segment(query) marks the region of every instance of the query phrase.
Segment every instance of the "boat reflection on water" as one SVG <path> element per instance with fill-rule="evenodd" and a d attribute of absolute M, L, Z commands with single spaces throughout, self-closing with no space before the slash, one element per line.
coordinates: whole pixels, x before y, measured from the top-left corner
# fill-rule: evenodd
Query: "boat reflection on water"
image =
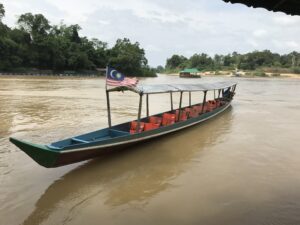
<path fill-rule="evenodd" d="M 202 153 L 209 154 L 209 150 L 217 143 L 221 143 L 231 131 L 231 123 L 234 115 L 230 106 L 226 111 L 212 120 L 185 130 L 156 139 L 145 144 L 141 144 L 124 151 L 119 152 L 97 159 L 92 160 L 71 171 L 49 186 L 45 192 L 35 204 L 35 209 L 23 223 L 27 225 L 41 224 L 42 222 L 51 221 L 52 224 L 58 224 L 66 220 L 69 215 L 89 205 L 93 205 L 96 201 L 98 207 L 96 211 L 106 210 L 105 208 L 114 208 L 130 204 L 145 205 L 159 193 L 171 188 L 175 188 L 174 181 L 179 175 L 189 170 L 191 164 L 196 163 L 201 163 Z"/>

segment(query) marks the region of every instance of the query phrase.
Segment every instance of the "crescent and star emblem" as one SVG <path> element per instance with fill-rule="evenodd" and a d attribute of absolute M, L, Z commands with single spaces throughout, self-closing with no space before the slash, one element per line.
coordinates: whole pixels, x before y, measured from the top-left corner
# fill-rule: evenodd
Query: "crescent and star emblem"
<path fill-rule="evenodd" d="M 115 75 L 114 77 L 114 72 L 117 70 L 111 70 L 110 75 L 112 78 L 116 79 Z"/>

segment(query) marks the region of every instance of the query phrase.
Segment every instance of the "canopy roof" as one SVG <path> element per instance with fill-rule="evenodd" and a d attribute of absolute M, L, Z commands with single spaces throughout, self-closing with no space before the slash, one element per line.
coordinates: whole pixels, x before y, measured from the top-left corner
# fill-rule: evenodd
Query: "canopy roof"
<path fill-rule="evenodd" d="M 188 84 L 155 84 L 151 85 L 147 84 L 143 85 L 139 84 L 135 87 L 134 88 L 126 87 L 119 87 L 109 90 L 112 91 L 122 91 L 127 90 L 135 92 L 141 94 L 154 94 L 158 93 L 177 92 L 185 92 L 200 91 L 204 91 L 215 90 L 224 89 L 232 86 L 236 84 L 236 82 L 233 82 L 229 81 L 227 82 L 218 82 L 210 83 Z"/>
<path fill-rule="evenodd" d="M 189 69 L 185 69 L 181 71 L 179 72 L 181 73 L 197 73 L 200 71 L 196 68 L 187 68 Z"/>
<path fill-rule="evenodd" d="M 278 11 L 283 12 L 287 14 L 294 15 L 300 15 L 300 1 L 298 0 L 222 0 L 226 2 L 237 3 L 241 3 L 247 5 L 247 6 L 256 8 L 258 7 L 267 9 L 267 10 L 276 12 Z"/>

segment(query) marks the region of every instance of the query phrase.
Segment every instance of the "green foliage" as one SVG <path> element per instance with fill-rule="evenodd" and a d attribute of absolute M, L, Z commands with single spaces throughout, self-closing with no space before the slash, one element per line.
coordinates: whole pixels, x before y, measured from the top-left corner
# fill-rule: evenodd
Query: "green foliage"
<path fill-rule="evenodd" d="M 5 15 L 5 10 L 3 4 L 0 3 L 0 23 L 2 19 Z"/>
<path fill-rule="evenodd" d="M 300 67 L 294 67 L 292 68 L 293 72 L 293 73 L 300 74 Z"/>
<path fill-rule="evenodd" d="M 115 44 L 113 48 L 109 51 L 109 65 L 121 71 L 126 74 L 138 75 L 142 75 L 143 70 L 142 69 L 147 66 L 147 59 L 145 58 L 145 54 L 144 50 L 139 47 L 139 43 L 135 42 L 137 43 L 132 44 L 129 39 L 125 38 L 123 39 L 118 39 Z"/>
<path fill-rule="evenodd" d="M 194 54 L 194 55 L 190 57 L 189 62 L 189 66 L 192 68 L 196 68 L 200 70 L 203 70 L 214 67 L 213 66 L 213 61 L 211 57 L 210 58 L 207 54 L 201 53 L 203 54 Z"/>
<path fill-rule="evenodd" d="M 164 67 L 160 65 L 156 67 L 155 70 L 156 73 L 160 73 L 164 72 Z"/>
<path fill-rule="evenodd" d="M 49 31 L 51 27 L 48 20 L 41 14 L 38 14 L 34 15 L 31 13 L 27 13 L 20 16 L 17 22 L 21 30 L 23 30 L 29 33 L 33 39 L 37 37 L 35 36 L 42 35 L 46 35 Z"/>
<path fill-rule="evenodd" d="M 166 68 L 169 69 L 173 69 L 177 68 L 182 69 L 185 67 L 186 67 L 188 59 L 186 57 L 177 55 L 173 55 L 172 57 L 167 59 L 166 64 Z"/>
<path fill-rule="evenodd" d="M 267 76 L 265 72 L 261 71 L 256 71 L 252 74 L 255 76 L 262 77 L 266 77 Z"/>
<path fill-rule="evenodd" d="M 140 48 L 139 42 L 131 43 L 129 39 L 125 38 L 123 39 L 118 39 L 112 49 L 108 50 L 108 64 L 113 67 L 117 69 L 130 76 L 156 76 L 155 70 L 150 68 L 146 59 L 144 49 Z"/>
<path fill-rule="evenodd" d="M 146 59 L 144 50 L 140 47 L 138 42 L 132 44 L 129 39 L 119 39 L 111 49 L 108 49 L 107 44 L 97 39 L 89 39 L 78 34 L 81 28 L 78 24 L 66 25 L 62 23 L 52 26 L 46 18 L 41 14 L 37 14 L 27 13 L 20 15 L 17 22 L 19 28 L 11 29 L 2 23 L 1 20 L 5 13 L 4 7 L 0 3 L 0 71 L 20 71 L 36 69 L 41 70 L 64 71 L 81 71 L 94 70 L 105 67 L 109 64 L 127 75 L 138 76 L 155 76 L 155 70 L 150 68 Z"/>
<path fill-rule="evenodd" d="M 288 54 L 282 55 L 277 54 L 272 52 L 268 50 L 262 51 L 255 51 L 244 54 L 240 54 L 234 51 L 232 54 L 222 55 L 217 54 L 213 57 L 207 56 L 209 55 L 203 53 L 199 54 L 195 54 L 188 59 L 183 56 L 174 55 L 166 61 L 166 71 L 173 71 L 177 72 L 181 69 L 186 68 L 196 68 L 203 71 L 212 70 L 218 71 L 221 70 L 233 70 L 237 69 L 248 70 L 262 70 L 266 72 L 275 73 L 300 73 L 300 53 L 294 51 Z M 257 73 L 260 77 L 262 74 Z"/>

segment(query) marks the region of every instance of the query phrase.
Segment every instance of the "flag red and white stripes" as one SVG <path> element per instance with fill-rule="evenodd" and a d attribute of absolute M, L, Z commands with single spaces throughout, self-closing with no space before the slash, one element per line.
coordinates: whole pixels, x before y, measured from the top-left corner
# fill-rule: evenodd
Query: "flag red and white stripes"
<path fill-rule="evenodd" d="M 107 85 L 112 86 L 136 86 L 138 82 L 137 78 L 129 78 L 125 77 L 124 80 L 120 81 L 107 78 L 106 83 L 107 81 Z"/>
<path fill-rule="evenodd" d="M 124 76 L 125 75 L 119 72 L 115 69 L 110 67 L 107 67 L 106 72 L 106 85 L 111 86 L 135 87 L 138 82 L 139 81 L 135 78 L 128 78 Z"/>

